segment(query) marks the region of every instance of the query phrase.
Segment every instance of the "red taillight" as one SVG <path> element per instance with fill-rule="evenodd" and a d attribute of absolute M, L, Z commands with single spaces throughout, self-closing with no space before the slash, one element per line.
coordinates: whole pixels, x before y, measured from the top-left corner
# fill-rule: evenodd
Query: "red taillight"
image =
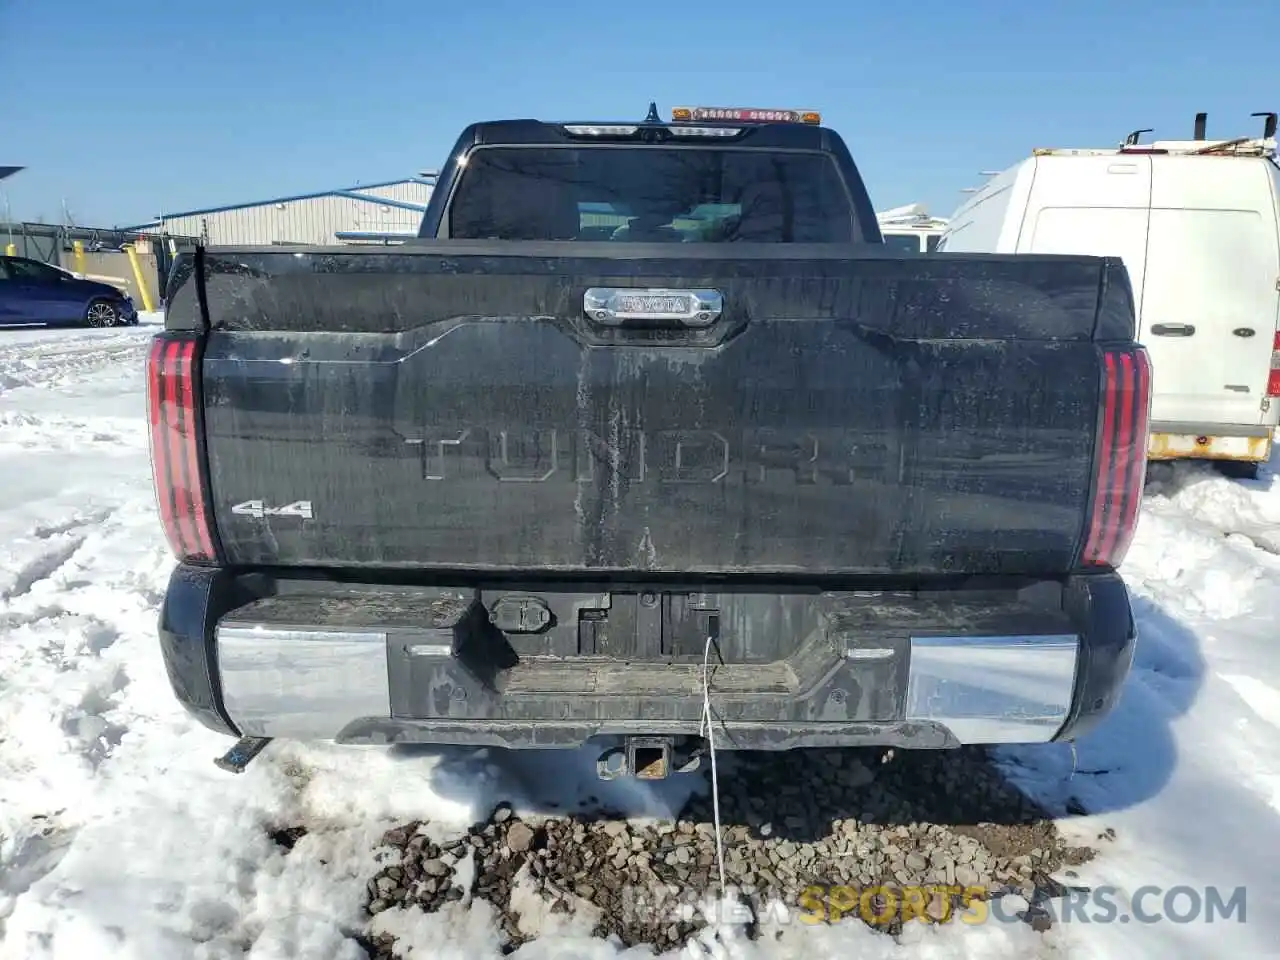
<path fill-rule="evenodd" d="M 1151 382 L 1149 358 L 1145 350 L 1141 347 L 1104 353 L 1104 367 L 1101 426 L 1098 440 L 1094 490 L 1082 559 L 1085 565 L 1118 567 L 1126 554 L 1135 530 L 1144 486 L 1149 438 L 1149 411 Z"/>
<path fill-rule="evenodd" d="M 1273 350 L 1271 355 L 1270 368 L 1266 393 L 1270 397 L 1280 397 L 1280 331 L 1276 331 L 1273 341 Z"/>
<path fill-rule="evenodd" d="M 180 561 L 209 562 L 215 558 L 199 456 L 196 420 L 198 396 L 195 380 L 198 369 L 197 340 L 160 335 L 153 340 L 147 363 L 146 376 L 153 481 L 163 526 L 173 552 Z"/>

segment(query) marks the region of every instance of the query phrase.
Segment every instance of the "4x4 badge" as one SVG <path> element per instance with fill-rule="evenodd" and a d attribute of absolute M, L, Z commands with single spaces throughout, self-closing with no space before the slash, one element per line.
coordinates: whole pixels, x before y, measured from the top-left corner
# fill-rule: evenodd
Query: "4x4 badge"
<path fill-rule="evenodd" d="M 242 502 L 232 506 L 231 510 L 233 514 L 258 518 L 264 518 L 269 516 L 296 517 L 309 520 L 314 518 L 311 500 L 302 500 L 275 507 L 267 506 L 263 500 L 255 499 Z"/>

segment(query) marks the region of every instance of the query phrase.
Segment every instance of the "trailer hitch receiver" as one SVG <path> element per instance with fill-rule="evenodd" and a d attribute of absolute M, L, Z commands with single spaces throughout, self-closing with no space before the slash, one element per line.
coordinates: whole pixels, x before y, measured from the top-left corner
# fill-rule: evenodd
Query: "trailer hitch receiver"
<path fill-rule="evenodd" d="M 625 738 L 623 745 L 604 752 L 597 760 L 597 772 L 600 779 L 611 780 L 629 776 L 643 780 L 664 780 L 673 773 L 686 773 L 699 769 L 702 753 L 701 744 L 695 740 L 692 749 L 680 745 L 674 736 L 631 736 Z"/>

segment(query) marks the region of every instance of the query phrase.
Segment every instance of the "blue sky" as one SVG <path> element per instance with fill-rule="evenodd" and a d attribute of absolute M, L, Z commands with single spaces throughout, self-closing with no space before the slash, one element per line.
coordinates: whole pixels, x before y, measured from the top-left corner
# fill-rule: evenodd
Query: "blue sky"
<path fill-rule="evenodd" d="M 1082 0 L 1018 3 L 1008 0 L 784 0 L 606 2 L 481 0 L 473 4 L 391 0 L 222 0 L 212 3 L 142 0 L 0 0 L 0 161 L 30 168 L 0 185 L 16 219 L 60 219 L 64 200 L 78 224 L 123 225 L 174 211 L 395 178 L 439 165 L 460 129 L 475 119 L 527 116 L 549 119 L 640 118 L 652 98 L 665 111 L 678 104 L 815 107 L 847 140 L 879 209 L 919 200 L 948 215 L 984 171 L 1009 166 L 1038 145 L 1107 146 L 1137 127 L 1154 127 L 1162 137 L 1189 137 L 1195 111 L 1209 111 L 1209 136 L 1240 135 L 1261 127 L 1248 113 L 1280 107 L 1276 56 L 1280 6 L 1259 0 L 1218 0 L 1214 3 Z"/>

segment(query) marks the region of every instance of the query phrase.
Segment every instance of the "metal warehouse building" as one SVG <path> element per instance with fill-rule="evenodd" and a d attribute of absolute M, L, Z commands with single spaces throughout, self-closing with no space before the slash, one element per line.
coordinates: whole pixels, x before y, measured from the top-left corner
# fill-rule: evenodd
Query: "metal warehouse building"
<path fill-rule="evenodd" d="M 256 245 L 289 244 L 327 245 L 349 243 L 386 242 L 389 236 L 415 236 L 435 180 L 425 175 L 417 177 L 217 207 L 164 214 L 154 221 L 125 228 L 131 231 L 203 238 L 206 243 L 220 245 Z"/>

